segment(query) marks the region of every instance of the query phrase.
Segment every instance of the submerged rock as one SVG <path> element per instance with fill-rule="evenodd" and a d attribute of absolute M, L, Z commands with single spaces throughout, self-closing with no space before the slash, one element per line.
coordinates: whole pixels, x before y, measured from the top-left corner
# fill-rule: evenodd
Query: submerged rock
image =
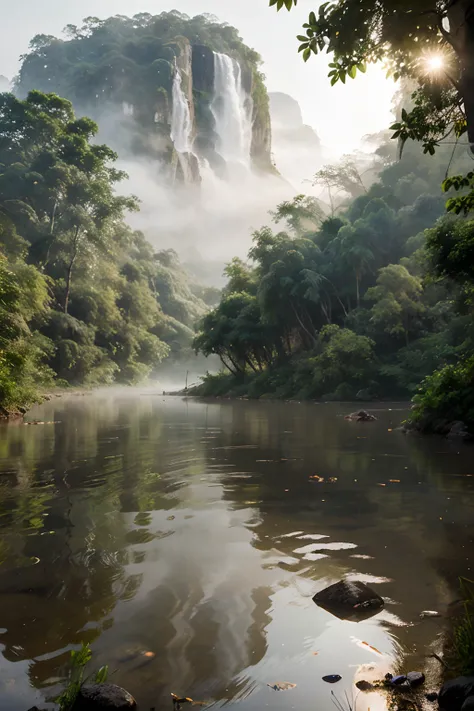
<path fill-rule="evenodd" d="M 467 711 L 471 708 L 472 700 L 474 696 L 474 676 L 469 677 L 458 677 L 446 682 L 440 690 L 438 700 L 440 708 L 446 711 Z M 466 707 L 463 706 L 466 702 Z"/>
<path fill-rule="evenodd" d="M 345 416 L 345 419 L 348 420 L 362 422 L 369 422 L 376 421 L 376 417 L 363 410 L 359 410 L 361 411 L 351 413 L 351 414 Z"/>
<path fill-rule="evenodd" d="M 101 684 L 93 684 L 83 686 L 73 707 L 73 711 L 135 711 L 137 708 L 136 700 L 124 689 L 111 683 L 105 683 Z"/>
<path fill-rule="evenodd" d="M 348 619 L 359 620 L 366 619 L 377 613 L 384 605 L 383 599 L 372 589 L 360 581 L 355 581 L 343 580 L 326 588 L 318 593 L 313 597 L 313 601 L 320 607 L 341 619 Z"/>
<path fill-rule="evenodd" d="M 472 438 L 464 422 L 460 421 L 456 421 L 451 423 L 449 428 L 449 432 L 446 436 L 450 439 L 462 439 L 466 440 Z"/>

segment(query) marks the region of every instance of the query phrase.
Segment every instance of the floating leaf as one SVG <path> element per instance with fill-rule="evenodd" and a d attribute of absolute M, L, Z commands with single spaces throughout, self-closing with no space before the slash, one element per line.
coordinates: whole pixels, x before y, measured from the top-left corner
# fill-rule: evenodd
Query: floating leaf
<path fill-rule="evenodd" d="M 296 684 L 288 682 L 276 682 L 274 683 L 268 683 L 267 686 L 276 691 L 283 691 L 292 689 L 296 687 Z"/>

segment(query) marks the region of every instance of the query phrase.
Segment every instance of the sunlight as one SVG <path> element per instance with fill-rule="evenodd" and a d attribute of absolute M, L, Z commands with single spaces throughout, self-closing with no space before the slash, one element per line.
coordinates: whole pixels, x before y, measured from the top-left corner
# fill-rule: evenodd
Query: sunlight
<path fill-rule="evenodd" d="M 429 55 L 425 60 L 427 69 L 431 72 L 437 72 L 444 68 L 445 62 L 444 57 L 440 54 Z"/>

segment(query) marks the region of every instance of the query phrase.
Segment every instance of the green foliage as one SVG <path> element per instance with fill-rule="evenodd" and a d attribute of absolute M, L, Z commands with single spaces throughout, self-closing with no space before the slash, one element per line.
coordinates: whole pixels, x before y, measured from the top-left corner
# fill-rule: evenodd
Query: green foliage
<path fill-rule="evenodd" d="M 465 165 L 462 154 L 442 145 L 434 157 L 425 156 L 411 144 L 398 162 L 385 161 L 376 183 L 363 189 L 358 168 L 347 159 L 344 167 L 325 171 L 326 184 L 355 195 L 338 214 L 320 221 L 317 203 L 301 196 L 278 206 L 271 214 L 275 223 L 286 222 L 287 231 L 276 233 L 268 226 L 255 233 L 248 264 L 236 259 L 227 266 L 228 281 L 219 304 L 201 321 L 201 330 L 194 343 L 196 351 L 219 355 L 228 373 L 206 378 L 198 392 L 266 397 L 351 399 L 361 390 L 388 397 L 409 397 L 421 389 L 437 384 L 440 408 L 457 359 L 472 350 L 474 331 L 472 327 L 472 223 L 452 216 L 438 221 L 444 210 L 440 184 L 446 158 L 456 167 Z M 446 409 L 459 420 L 468 407 L 467 394 L 471 385 L 461 382 L 466 373 L 456 370 L 458 410 Z"/>
<path fill-rule="evenodd" d="M 59 711 L 72 711 L 82 685 L 85 683 L 84 676 L 85 668 L 91 660 L 92 656 L 92 652 L 89 645 L 83 643 L 80 649 L 71 651 L 71 664 L 69 680 L 66 688 L 55 700 L 59 707 Z M 108 672 L 108 666 L 102 666 L 96 673 L 92 675 L 93 682 L 98 684 L 107 682 Z"/>
<path fill-rule="evenodd" d="M 464 602 L 464 613 L 460 621 L 455 628 L 453 642 L 454 662 L 459 673 L 467 676 L 474 674 L 474 581 L 462 578 L 460 579 L 461 592 Z"/>
<path fill-rule="evenodd" d="M 414 410 L 409 419 L 424 431 L 433 431 L 437 420 L 442 419 L 449 422 L 462 421 L 470 428 L 474 428 L 474 356 L 469 356 L 459 361 L 456 365 L 447 365 L 437 370 L 423 381 L 420 387 L 419 392 L 414 398 Z"/>
<path fill-rule="evenodd" d="M 173 151 L 169 128 L 171 119 L 172 87 L 176 59 L 181 70 L 190 45 L 198 47 L 193 64 L 193 92 L 195 108 L 196 149 L 205 157 L 213 158 L 215 144 L 214 123 L 210 109 L 213 88 L 212 51 L 225 53 L 239 61 L 247 85 L 252 94 L 255 130 L 264 129 L 269 122 L 268 97 L 259 67 L 261 63 L 259 54 L 244 44 L 236 29 L 205 13 L 191 17 L 176 10 L 155 15 L 142 13 L 129 17 L 118 15 L 105 19 L 86 18 L 81 27 L 67 25 L 64 38 L 41 35 L 34 37 L 25 55 L 16 82 L 16 91 L 24 97 L 32 88 L 66 97 L 100 123 L 103 115 L 106 121 L 113 110 L 115 121 L 111 141 L 118 137 L 117 146 L 121 150 L 169 161 Z M 253 155 L 254 161 L 258 166 L 266 156 Z M 187 71 L 182 71 L 183 85 L 187 89 Z"/>
<path fill-rule="evenodd" d="M 332 61 L 328 63 L 330 83 L 345 82 L 348 77 L 354 79 L 358 72 L 366 72 L 367 64 L 382 62 L 388 69 L 388 76 L 409 81 L 418 85 L 411 97 L 409 108 L 402 108 L 400 117 L 391 127 L 394 139 L 399 140 L 400 152 L 408 139 L 421 142 L 425 153 L 433 155 L 444 139 L 451 135 L 457 141 L 466 134 L 470 145 L 474 147 L 474 107 L 472 82 L 474 74 L 474 42 L 472 33 L 465 31 L 464 27 L 470 27 L 471 3 L 430 0 L 409 4 L 404 0 L 338 0 L 321 4 L 317 12 L 311 12 L 304 26 L 306 34 L 298 35 L 299 49 L 305 62 L 314 54 L 325 53 L 332 55 Z M 469 177 L 456 176 L 445 181 L 445 189 L 467 187 L 470 191 L 465 195 L 447 200 L 447 209 L 457 214 L 474 209 L 474 186 L 471 172 Z M 285 7 L 289 10 L 296 4 L 295 0 L 270 0 L 270 6 Z"/>
<path fill-rule="evenodd" d="M 54 376 L 73 384 L 99 385 L 115 382 L 134 383 L 148 377 L 171 351 L 175 355 L 183 349 L 190 350 L 194 324 L 206 312 L 206 304 L 193 294 L 191 282 L 173 252 L 155 254 L 143 235 L 128 228 L 123 221 L 125 211 L 137 209 L 136 199 L 116 195 L 116 185 L 126 176 L 114 168 L 115 154 L 106 146 L 92 143 L 98 127 L 88 118 L 76 119 L 70 102 L 51 94 L 46 95 L 33 91 L 24 102 L 9 94 L 0 94 L 0 407 L 3 414 L 27 407 L 38 398 L 38 387 L 52 384 Z"/>

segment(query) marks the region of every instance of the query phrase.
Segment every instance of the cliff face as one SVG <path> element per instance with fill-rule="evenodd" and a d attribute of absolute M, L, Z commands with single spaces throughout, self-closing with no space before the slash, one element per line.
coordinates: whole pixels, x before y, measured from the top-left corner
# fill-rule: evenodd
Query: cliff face
<path fill-rule="evenodd" d="M 272 131 L 272 149 L 276 164 L 282 175 L 294 184 L 297 190 L 303 181 L 311 178 L 323 164 L 323 151 L 320 140 L 315 130 L 310 126 L 304 124 L 301 109 L 297 101 L 287 94 L 277 92 L 269 94 Z"/>
<path fill-rule="evenodd" d="M 102 21 L 89 17 L 81 28 L 69 26 L 67 41 L 41 35 L 33 39 L 31 52 L 24 58 L 17 82 L 17 93 L 22 97 L 33 88 L 56 93 L 72 100 L 77 112 L 89 115 L 98 121 L 101 131 L 100 138 L 112 145 L 122 156 L 142 156 L 160 161 L 169 167 L 171 180 L 199 182 L 199 162 L 206 159 L 217 175 L 225 176 L 228 157 L 221 150 L 223 143 L 215 117 L 215 52 L 224 55 L 234 63 L 235 79 L 239 78 L 241 92 L 247 97 L 243 105 L 251 109 L 251 139 L 247 157 L 252 167 L 259 170 L 273 171 L 271 160 L 271 127 L 268 97 L 258 66 L 261 60 L 255 52 L 244 45 L 234 28 L 216 23 L 212 18 L 205 16 L 190 18 L 175 11 L 155 16 L 142 13 L 129 19 L 119 16 Z M 177 144 L 171 135 L 178 129 L 187 136 Z M 180 87 L 176 88 L 176 72 L 180 72 Z M 226 121 L 221 121 L 221 132 Z"/>

